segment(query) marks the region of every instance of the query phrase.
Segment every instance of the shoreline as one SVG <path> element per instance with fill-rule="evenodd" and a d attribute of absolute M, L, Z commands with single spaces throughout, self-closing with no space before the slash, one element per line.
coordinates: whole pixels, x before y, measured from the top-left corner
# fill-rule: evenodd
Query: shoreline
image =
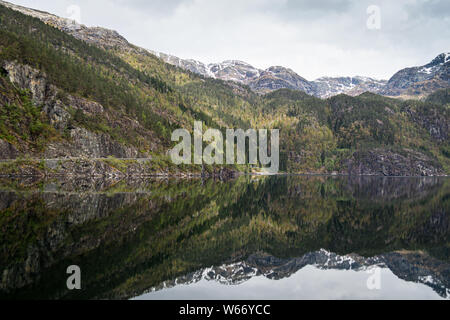
<path fill-rule="evenodd" d="M 242 169 L 252 170 L 247 167 L 238 168 L 230 165 L 214 166 L 186 165 L 177 166 L 165 160 L 150 158 L 143 158 L 123 159 L 111 157 L 107 158 L 72 158 L 50 159 L 0 159 L 0 178 L 26 178 L 30 177 L 41 178 L 98 178 L 120 180 L 130 178 L 213 178 L 226 179 L 246 175 L 254 177 L 279 176 L 316 176 L 339 177 L 380 177 L 403 178 L 442 177 L 449 177 L 449 174 L 435 175 L 401 175 L 367 174 L 354 174 L 346 172 L 333 172 L 329 173 L 307 172 L 281 172 L 274 174 L 263 172 L 250 172 Z"/>

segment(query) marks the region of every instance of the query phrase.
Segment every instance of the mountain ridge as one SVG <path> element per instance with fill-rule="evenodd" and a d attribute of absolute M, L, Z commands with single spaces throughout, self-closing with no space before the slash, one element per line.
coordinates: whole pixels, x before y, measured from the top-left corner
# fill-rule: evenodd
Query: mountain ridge
<path fill-rule="evenodd" d="M 256 68 L 246 62 L 237 60 L 227 60 L 221 63 L 205 64 L 199 61 L 191 59 L 184 60 L 172 55 L 150 51 L 166 62 L 206 77 L 216 78 L 228 81 L 235 81 L 247 85 L 254 91 L 261 94 L 284 88 L 302 91 L 308 94 L 321 98 L 327 98 L 344 93 L 353 96 L 366 92 L 370 92 L 388 96 L 425 96 L 439 89 L 450 87 L 450 73 L 449 68 L 450 52 L 440 54 L 427 64 L 420 66 L 404 68 L 395 73 L 388 81 L 365 76 L 344 76 L 334 77 L 324 76 L 312 81 L 308 81 L 289 68 L 281 66 L 272 66 L 264 70 Z M 437 78 L 437 82 L 429 89 L 425 87 Z M 424 89 L 418 90 L 422 85 Z"/>
<path fill-rule="evenodd" d="M 311 95 L 322 98 L 326 98 L 343 93 L 353 95 L 357 95 L 366 91 L 379 92 L 383 86 L 387 83 L 387 80 L 381 80 L 369 77 L 361 76 L 347 77 L 349 76 L 335 77 L 330 77 L 324 76 L 312 81 L 303 78 L 290 68 L 282 66 L 272 66 L 266 69 L 259 69 L 246 62 L 238 60 L 228 60 L 218 63 L 205 64 L 197 60 L 191 59 L 182 59 L 173 55 L 163 53 L 150 50 L 150 52 L 163 60 L 167 63 L 172 64 L 181 68 L 201 75 L 207 77 L 229 81 L 234 81 L 248 86 L 255 92 L 262 94 L 285 88 L 302 91 Z"/>

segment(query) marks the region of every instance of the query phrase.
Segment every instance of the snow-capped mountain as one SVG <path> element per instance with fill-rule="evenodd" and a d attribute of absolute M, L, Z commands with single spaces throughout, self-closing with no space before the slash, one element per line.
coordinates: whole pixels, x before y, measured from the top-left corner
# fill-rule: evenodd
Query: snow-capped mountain
<path fill-rule="evenodd" d="M 284 67 L 278 66 L 273 66 L 261 72 L 260 77 L 251 81 L 249 85 L 253 90 L 260 93 L 264 93 L 272 91 L 279 89 L 286 88 L 303 91 L 309 94 L 314 94 L 314 85 L 310 82 L 300 76 L 292 70 Z"/>
<path fill-rule="evenodd" d="M 346 94 L 355 96 L 368 91 L 375 93 L 379 93 L 382 88 L 384 87 L 387 82 L 386 80 L 379 80 L 367 77 L 355 76 L 357 77 L 322 77 L 318 79 L 313 82 L 315 86 L 315 95 L 324 98 L 330 97 L 342 93 L 346 93 Z"/>
<path fill-rule="evenodd" d="M 252 81 L 260 77 L 262 71 L 245 62 L 237 60 L 229 60 L 218 63 L 205 64 L 199 61 L 191 59 L 182 59 L 175 56 L 150 50 L 148 51 L 168 63 L 184 69 L 207 77 L 219 79 L 227 81 L 235 81 L 244 84 L 248 84 Z"/>
<path fill-rule="evenodd" d="M 247 84 L 261 76 L 261 70 L 255 68 L 249 64 L 245 62 L 237 60 L 228 60 L 221 63 L 214 63 L 208 65 L 209 70 L 217 79 L 236 81 L 242 83 Z"/>
<path fill-rule="evenodd" d="M 196 60 L 186 59 L 181 59 L 175 56 L 151 51 L 154 54 L 166 62 L 198 74 L 208 77 L 229 81 L 233 81 L 247 85 L 254 91 L 260 93 L 265 93 L 284 88 L 303 91 L 307 93 L 318 97 L 325 98 L 342 93 L 353 95 L 357 95 L 366 91 L 378 92 L 388 81 L 359 76 L 353 77 L 326 77 L 320 78 L 314 81 L 309 81 L 297 74 L 291 69 L 280 66 L 273 66 L 264 70 L 256 68 L 245 62 L 237 60 L 229 60 L 219 63 L 205 64 Z"/>
<path fill-rule="evenodd" d="M 169 55 L 157 54 L 166 62 L 205 76 L 230 81 L 235 81 L 247 85 L 254 91 L 260 93 L 265 93 L 284 88 L 299 90 L 311 95 L 322 98 L 326 98 L 343 93 L 355 96 L 367 91 L 388 96 L 424 96 L 436 90 L 450 87 L 450 53 L 442 53 L 429 63 L 423 66 L 407 68 L 398 71 L 389 81 L 360 76 L 350 77 L 322 77 L 313 81 L 309 81 L 299 75 L 292 70 L 284 67 L 278 66 L 271 67 L 265 70 L 258 69 L 245 62 L 232 60 L 206 65 L 200 62 L 192 60 L 185 60 Z"/>
<path fill-rule="evenodd" d="M 188 71 L 208 77 L 215 78 L 215 74 L 211 72 L 208 66 L 201 62 L 196 60 L 190 59 L 181 59 L 175 56 L 150 50 L 147 51 L 161 59 L 167 63 L 174 65 Z"/>
<path fill-rule="evenodd" d="M 439 55 L 428 64 L 421 66 L 406 68 L 399 71 L 393 75 L 381 92 L 382 94 L 391 96 L 408 95 L 426 95 L 436 90 L 443 88 L 448 88 L 450 85 L 450 51 Z"/>
<path fill-rule="evenodd" d="M 299 90 L 311 95 L 322 98 L 326 98 L 343 93 L 355 96 L 367 91 L 388 96 L 424 96 L 436 90 L 450 87 L 450 53 L 443 53 L 439 55 L 429 63 L 423 66 L 407 68 L 400 70 L 389 81 L 360 76 L 350 77 L 322 77 L 313 81 L 309 81 L 299 75 L 289 68 L 274 66 L 264 70 L 258 69 L 245 62 L 232 60 L 206 65 L 196 60 L 184 60 L 170 55 L 156 54 L 166 62 L 205 76 L 228 81 L 235 81 L 247 85 L 254 91 L 260 93 L 265 93 L 284 88 Z"/>

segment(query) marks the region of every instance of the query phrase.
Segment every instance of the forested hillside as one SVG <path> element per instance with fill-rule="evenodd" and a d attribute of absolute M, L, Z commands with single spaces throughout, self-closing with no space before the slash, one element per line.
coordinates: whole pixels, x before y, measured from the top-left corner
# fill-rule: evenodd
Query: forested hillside
<path fill-rule="evenodd" d="M 118 158 L 135 158 L 165 156 L 173 144 L 169 139 L 173 130 L 182 127 L 191 131 L 195 120 L 202 120 L 208 128 L 280 128 L 281 170 L 298 172 L 400 175 L 434 175 L 450 173 L 450 148 L 448 140 L 449 116 L 449 89 L 438 91 L 422 101 L 404 101 L 366 93 L 356 97 L 341 95 L 324 100 L 310 96 L 302 92 L 283 89 L 264 95 L 257 95 L 244 85 L 204 77 L 167 64 L 146 50 L 134 46 L 123 40 L 121 45 L 108 45 L 99 40 L 88 43 L 39 20 L 0 5 L 0 159 L 81 157 L 100 158 L 112 156 Z"/>

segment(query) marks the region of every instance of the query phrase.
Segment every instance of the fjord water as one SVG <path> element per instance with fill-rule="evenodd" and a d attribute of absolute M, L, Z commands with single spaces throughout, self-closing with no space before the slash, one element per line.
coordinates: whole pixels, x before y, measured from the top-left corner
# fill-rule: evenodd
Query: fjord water
<path fill-rule="evenodd" d="M 259 177 L 243 176 L 233 180 L 167 179 L 119 181 L 73 179 L 66 181 L 0 180 L 0 299 L 220 299 L 418 299 L 441 299 L 450 297 L 450 262 L 449 239 L 450 179 L 433 177 L 407 178 L 373 177 L 285 176 Z M 67 290 L 67 268 L 72 264 L 81 268 L 81 290 Z"/>

